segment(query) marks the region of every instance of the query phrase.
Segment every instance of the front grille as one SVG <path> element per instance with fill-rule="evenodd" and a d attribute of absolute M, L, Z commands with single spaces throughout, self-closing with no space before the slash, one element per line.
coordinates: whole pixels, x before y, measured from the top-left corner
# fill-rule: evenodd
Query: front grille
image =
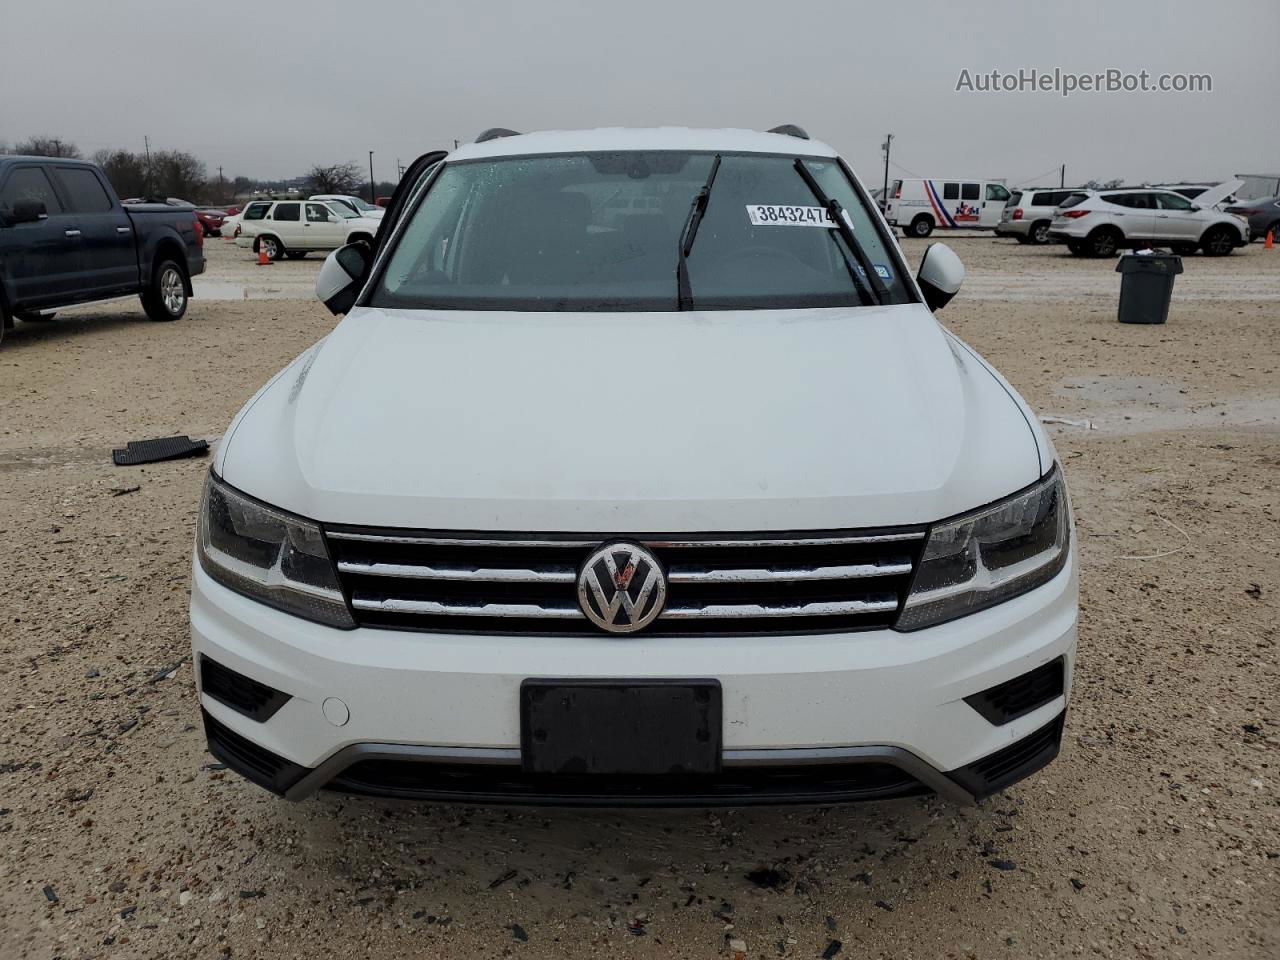
<path fill-rule="evenodd" d="M 797 803 L 839 803 L 910 796 L 927 792 L 927 788 L 904 772 L 886 763 L 827 764 L 808 766 L 726 768 L 718 774 L 678 776 L 634 776 L 543 774 L 524 773 L 519 765 L 452 764 L 382 759 L 358 761 L 327 784 L 325 789 L 364 795 L 435 801 L 568 806 L 650 806 L 767 805 Z"/>
<path fill-rule="evenodd" d="M 644 635 L 785 634 L 862 630 L 891 626 L 902 607 L 925 536 L 923 529 L 683 538 L 634 537 L 657 556 L 669 579 L 666 606 L 660 617 L 642 631 Z M 576 580 L 582 563 L 607 539 L 569 536 L 460 535 L 333 527 L 325 529 L 343 586 L 360 626 L 445 632 L 477 632 L 511 634 L 605 635 L 584 616 L 577 602 Z"/>

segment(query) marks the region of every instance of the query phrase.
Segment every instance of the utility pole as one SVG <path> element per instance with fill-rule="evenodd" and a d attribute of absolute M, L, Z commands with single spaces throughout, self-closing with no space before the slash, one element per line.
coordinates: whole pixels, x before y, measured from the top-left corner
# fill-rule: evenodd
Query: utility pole
<path fill-rule="evenodd" d="M 1065 163 L 1061 165 L 1060 176 L 1060 188 L 1065 187 Z"/>
<path fill-rule="evenodd" d="M 225 196 L 225 188 L 223 174 L 223 168 L 220 164 L 218 168 L 219 190 L 218 202 L 222 203 Z"/>
<path fill-rule="evenodd" d="M 144 147 L 146 158 L 146 172 L 145 181 L 146 187 L 144 194 L 150 194 L 153 189 L 153 181 L 151 157 L 149 147 L 149 138 L 144 134 Z M 149 196 L 144 198 L 149 200 Z"/>
<path fill-rule="evenodd" d="M 887 192 L 888 184 L 891 143 L 895 136 L 891 133 L 886 136 L 885 142 L 881 145 L 885 158 L 883 187 L 880 206 L 883 211 L 887 204 L 888 196 Z"/>
<path fill-rule="evenodd" d="M 374 151 L 369 151 L 370 193 L 370 203 L 376 203 L 376 199 L 375 195 L 376 191 L 374 179 L 373 164 Z"/>
<path fill-rule="evenodd" d="M 454 141 L 454 150 L 458 149 L 459 145 L 459 140 L 455 138 Z"/>

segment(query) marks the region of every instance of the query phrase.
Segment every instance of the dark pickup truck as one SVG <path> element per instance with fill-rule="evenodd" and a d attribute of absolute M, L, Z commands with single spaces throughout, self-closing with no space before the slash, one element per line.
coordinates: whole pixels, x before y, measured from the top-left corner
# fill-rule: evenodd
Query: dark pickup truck
<path fill-rule="evenodd" d="M 203 239 L 194 211 L 161 204 L 122 205 L 102 171 L 94 163 L 41 157 L 0 156 L 0 341 L 16 319 L 30 322 L 51 319 L 50 309 L 138 293 L 148 318 L 166 322 L 182 317 L 192 294 L 191 278 L 204 270 Z"/>

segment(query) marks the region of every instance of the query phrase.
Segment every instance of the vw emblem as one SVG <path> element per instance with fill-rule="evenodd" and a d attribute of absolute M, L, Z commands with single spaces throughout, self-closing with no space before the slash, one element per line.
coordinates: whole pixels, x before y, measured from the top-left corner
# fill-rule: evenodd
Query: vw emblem
<path fill-rule="evenodd" d="M 655 557 L 641 546 L 630 543 L 612 543 L 601 547 L 586 560 L 578 576 L 578 596 L 582 611 L 595 624 L 604 630 L 615 633 L 635 632 L 649 625 L 659 616 L 665 606 L 667 587 L 666 578 Z"/>

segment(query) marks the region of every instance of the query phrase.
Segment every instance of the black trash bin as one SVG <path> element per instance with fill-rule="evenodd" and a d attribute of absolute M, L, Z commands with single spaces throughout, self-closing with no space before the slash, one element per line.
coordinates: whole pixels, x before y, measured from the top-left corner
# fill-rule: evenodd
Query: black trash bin
<path fill-rule="evenodd" d="M 1164 324 L 1167 320 L 1175 276 L 1183 272 L 1181 258 L 1175 255 L 1161 254 L 1140 255 L 1128 254 L 1121 258 L 1116 269 L 1122 276 L 1118 316 L 1120 323 L 1149 324 Z"/>

